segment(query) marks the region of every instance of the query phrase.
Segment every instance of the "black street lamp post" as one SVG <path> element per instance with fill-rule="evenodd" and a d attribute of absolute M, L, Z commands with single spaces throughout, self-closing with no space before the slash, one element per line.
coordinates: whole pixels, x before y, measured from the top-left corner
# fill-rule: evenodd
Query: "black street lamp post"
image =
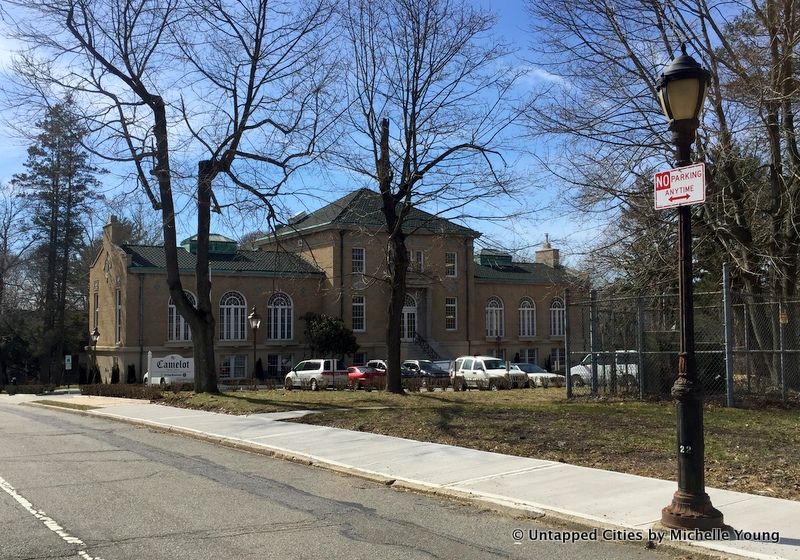
<path fill-rule="evenodd" d="M 261 317 L 257 310 L 255 304 L 252 308 L 251 312 L 248 316 L 248 320 L 253 334 L 253 379 L 256 380 L 256 353 L 257 333 L 260 327 L 261 321 Z"/>
<path fill-rule="evenodd" d="M 99 338 L 100 334 L 98 329 L 96 326 L 90 334 L 91 345 L 92 351 L 92 356 L 90 384 L 95 382 L 96 377 L 96 373 L 98 370 L 96 355 L 96 348 Z"/>
<path fill-rule="evenodd" d="M 678 488 L 671 503 L 662 510 L 662 524 L 670 528 L 706 530 L 724 527 L 722 513 L 714 508 L 705 490 L 704 477 L 703 394 L 697 376 L 694 345 L 692 270 L 692 239 L 690 206 L 683 205 L 678 207 L 679 288 L 681 336 L 677 378 L 672 389 L 672 394 L 676 401 L 677 425 Z M 677 153 L 676 167 L 691 165 L 691 145 L 695 140 L 701 112 L 711 74 L 687 54 L 685 45 L 681 45 L 681 56 L 674 59 L 662 74 L 657 84 L 658 97 L 663 111 L 670 123 L 669 127 Z"/>

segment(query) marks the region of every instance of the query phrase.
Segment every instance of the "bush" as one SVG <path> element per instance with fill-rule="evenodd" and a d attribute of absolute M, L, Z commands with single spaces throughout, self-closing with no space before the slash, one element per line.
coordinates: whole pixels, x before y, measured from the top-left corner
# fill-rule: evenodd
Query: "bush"
<path fill-rule="evenodd" d="M 151 400 L 158 400 L 162 398 L 162 392 L 161 388 L 154 386 L 148 386 L 124 384 L 124 385 L 91 384 L 80 386 L 81 394 L 86 395 Z"/>
<path fill-rule="evenodd" d="M 6 393 L 9 395 L 20 394 L 41 394 L 54 391 L 57 386 L 54 385 L 27 384 L 29 385 L 9 385 L 4 388 Z"/>
<path fill-rule="evenodd" d="M 111 375 L 110 383 L 113 384 L 118 384 L 120 380 L 120 370 L 119 365 L 115 363 L 112 368 Z"/>
<path fill-rule="evenodd" d="M 136 369 L 134 364 L 129 364 L 127 367 L 127 383 L 129 384 L 133 384 L 137 383 L 136 374 Z"/>

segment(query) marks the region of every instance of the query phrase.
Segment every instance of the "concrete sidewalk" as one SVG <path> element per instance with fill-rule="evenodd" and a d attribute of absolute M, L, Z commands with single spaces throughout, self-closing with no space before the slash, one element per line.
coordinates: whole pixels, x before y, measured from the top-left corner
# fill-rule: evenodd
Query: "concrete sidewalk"
<path fill-rule="evenodd" d="M 55 395 L 49 399 L 103 407 L 86 412 L 90 415 L 115 419 L 182 433 L 257 450 L 387 482 L 391 480 L 395 485 L 458 497 L 475 499 L 519 512 L 552 514 L 592 526 L 645 530 L 660 520 L 660 508 L 668 504 L 677 485 L 673 482 L 535 459 L 512 456 L 360 432 L 280 421 L 305 412 L 236 416 L 146 403 L 132 404 L 130 400 L 75 396 Z M 800 559 L 800 502 L 710 488 L 708 492 L 714 505 L 723 512 L 726 524 L 740 531 L 769 534 L 766 540 L 748 540 L 686 541 L 699 548 L 754 558 Z M 21 396 L 1 399 L 5 403 L 41 400 Z M 769 542 L 777 531 L 779 542 Z"/>

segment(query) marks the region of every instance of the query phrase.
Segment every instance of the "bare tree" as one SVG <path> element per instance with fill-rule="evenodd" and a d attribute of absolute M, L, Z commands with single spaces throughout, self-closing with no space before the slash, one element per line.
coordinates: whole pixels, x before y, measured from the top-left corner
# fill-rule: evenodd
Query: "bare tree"
<path fill-rule="evenodd" d="M 219 211 L 226 202 L 211 189 L 215 179 L 244 192 L 271 208 L 271 199 L 278 194 L 292 171 L 306 163 L 316 151 L 328 103 L 323 86 L 335 68 L 328 45 L 333 11 L 327 0 L 299 3 L 258 0 L 8 0 L 24 14 L 12 22 L 18 39 L 31 48 L 20 55 L 15 66 L 22 100 L 36 93 L 46 98 L 54 90 L 70 90 L 83 103 L 97 153 L 110 160 L 131 165 L 136 179 L 155 209 L 161 212 L 168 290 L 178 310 L 191 326 L 196 370 L 195 390 L 212 393 L 218 391 L 214 347 L 215 320 L 210 299 L 209 238 L 212 208 Z M 179 187 L 191 176 L 197 185 L 189 190 L 197 205 L 196 308 L 186 296 L 177 263 L 176 222 Z"/>
<path fill-rule="evenodd" d="M 400 332 L 409 263 L 405 242 L 409 231 L 405 221 L 414 206 L 435 200 L 443 206 L 461 208 L 478 198 L 509 194 L 511 186 L 503 175 L 503 137 L 519 113 L 512 105 L 512 88 L 520 74 L 505 63 L 508 48 L 490 35 L 495 16 L 455 0 L 349 0 L 346 6 L 345 25 L 351 56 L 347 85 L 350 103 L 351 142 L 355 149 L 347 155 L 346 166 L 374 183 L 381 195 L 387 242 L 387 279 L 391 295 L 387 309 L 388 391 L 402 392 L 400 373 Z"/>
<path fill-rule="evenodd" d="M 708 164 L 708 202 L 692 211 L 698 226 L 698 245 L 708 242 L 737 265 L 737 280 L 749 293 L 769 290 L 787 297 L 795 294 L 799 251 L 797 200 L 800 189 L 794 116 L 798 95 L 795 65 L 800 27 L 800 17 L 790 1 L 768 0 L 761 2 L 726 2 L 714 0 L 668 0 L 660 3 L 647 0 L 561 0 L 554 2 L 528 3 L 535 19 L 537 62 L 558 77 L 562 86 L 551 90 L 531 113 L 538 134 L 562 138 L 560 160 L 549 162 L 556 174 L 575 189 L 577 210 L 602 212 L 612 218 L 612 226 L 600 249 L 613 247 L 630 235 L 638 235 L 642 244 L 666 231 L 674 231 L 671 212 L 662 212 L 639 223 L 635 231 L 614 226 L 638 204 L 643 203 L 641 185 L 649 183 L 655 168 L 666 165 L 670 151 L 666 123 L 655 100 L 655 81 L 681 42 L 686 42 L 712 72 L 712 84 L 696 149 L 697 157 Z"/>

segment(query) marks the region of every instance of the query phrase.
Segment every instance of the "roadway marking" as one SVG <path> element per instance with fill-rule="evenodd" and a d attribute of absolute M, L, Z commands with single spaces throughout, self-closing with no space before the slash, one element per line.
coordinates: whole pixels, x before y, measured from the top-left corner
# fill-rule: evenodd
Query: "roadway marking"
<path fill-rule="evenodd" d="M 80 539 L 71 535 L 54 520 L 42 511 L 35 508 L 32 503 L 17 492 L 10 483 L 0 476 L 0 488 L 13 498 L 26 510 L 33 516 L 40 521 L 49 529 L 55 533 L 67 543 L 78 547 L 77 555 L 84 560 L 102 560 L 102 558 L 93 556 L 88 553 L 86 544 Z"/>

